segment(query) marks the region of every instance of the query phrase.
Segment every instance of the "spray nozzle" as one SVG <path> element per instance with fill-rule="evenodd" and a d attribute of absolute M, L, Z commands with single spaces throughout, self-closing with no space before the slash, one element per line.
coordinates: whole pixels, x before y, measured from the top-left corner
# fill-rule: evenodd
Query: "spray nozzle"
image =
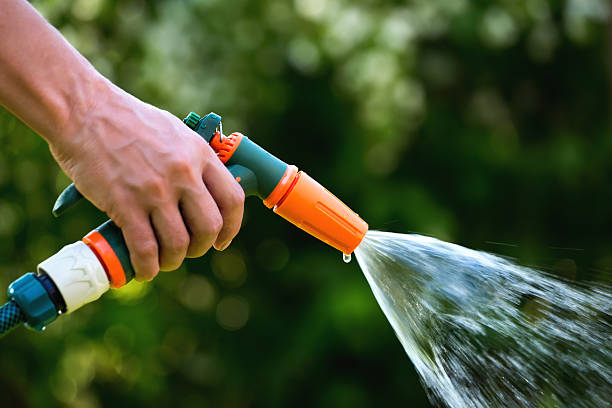
<path fill-rule="evenodd" d="M 184 123 L 204 138 L 210 145 L 244 191 L 246 196 L 258 196 L 266 206 L 296 226 L 347 255 L 352 253 L 360 243 L 368 229 L 368 225 L 353 211 L 307 174 L 275 157 L 242 134 L 236 132 L 224 137 L 220 116 L 212 112 L 203 117 L 192 112 L 184 119 Z M 77 243 L 69 245 L 39 265 L 38 274 L 27 274 L 12 284 L 9 295 L 13 302 L 5 309 L 0 309 L 0 336 L 3 332 L 1 323 L 14 316 L 14 310 L 20 309 L 29 326 L 40 329 L 64 312 L 71 312 L 99 297 L 110 288 L 119 288 L 135 277 L 128 251 L 120 229 L 109 219 Z M 59 216 L 83 197 L 73 184 L 61 193 L 53 207 L 53 215 Z"/>
<path fill-rule="evenodd" d="M 240 133 L 233 133 L 227 137 L 223 136 L 220 117 L 213 113 L 202 118 L 192 112 L 183 121 L 205 138 L 244 189 L 246 196 L 257 195 L 267 207 L 301 229 L 346 254 L 351 254 L 359 244 L 367 231 L 368 225 L 352 210 L 307 174 L 273 156 Z M 215 124 L 220 131 L 210 135 Z"/>
<path fill-rule="evenodd" d="M 266 206 L 293 224 L 324 242 L 346 254 L 352 253 L 362 240 L 369 226 L 352 210 L 307 174 L 277 158 L 240 133 L 233 133 L 227 136 L 223 136 L 221 117 L 213 112 L 202 117 L 192 111 L 184 120 L 185 124 L 207 141 L 243 189 L 246 196 L 258 196 Z M 110 220 L 88 235 L 84 240 L 105 263 L 112 287 L 117 288 L 130 281 L 134 274 L 121 232 Z M 58 216 L 83 197 L 71 184 L 58 198 L 53 209 L 54 215 Z"/>

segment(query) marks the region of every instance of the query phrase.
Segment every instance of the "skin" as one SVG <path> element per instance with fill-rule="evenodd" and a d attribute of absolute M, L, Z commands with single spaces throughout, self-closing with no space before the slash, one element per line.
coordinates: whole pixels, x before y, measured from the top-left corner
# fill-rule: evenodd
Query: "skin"
<path fill-rule="evenodd" d="M 24 0 L 0 0 L 0 104 L 18 117 L 46 140 L 55 159 L 85 197 L 112 219 L 122 230 L 138 280 L 151 280 L 162 270 L 177 269 L 185 257 L 200 257 L 213 246 L 219 250 L 225 249 L 239 230 L 243 214 L 244 193 L 208 144 L 173 115 L 141 101 L 108 81 Z"/>

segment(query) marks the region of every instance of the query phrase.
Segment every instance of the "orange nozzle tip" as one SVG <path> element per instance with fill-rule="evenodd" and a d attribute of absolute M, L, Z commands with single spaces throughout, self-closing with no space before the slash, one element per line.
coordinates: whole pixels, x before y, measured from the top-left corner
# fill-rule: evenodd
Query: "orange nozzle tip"
<path fill-rule="evenodd" d="M 274 212 L 278 214 L 298 227 L 324 242 L 346 254 L 351 254 L 361 242 L 368 229 L 368 224 L 340 200 L 304 172 L 299 172 L 293 181 L 290 189 L 274 208 Z"/>

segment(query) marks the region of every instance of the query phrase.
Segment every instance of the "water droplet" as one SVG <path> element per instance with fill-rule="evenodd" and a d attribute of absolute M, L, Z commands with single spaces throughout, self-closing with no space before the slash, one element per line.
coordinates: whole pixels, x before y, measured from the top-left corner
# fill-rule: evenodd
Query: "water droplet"
<path fill-rule="evenodd" d="M 346 263 L 350 263 L 352 259 L 352 255 L 350 254 L 343 254 L 343 261 Z"/>

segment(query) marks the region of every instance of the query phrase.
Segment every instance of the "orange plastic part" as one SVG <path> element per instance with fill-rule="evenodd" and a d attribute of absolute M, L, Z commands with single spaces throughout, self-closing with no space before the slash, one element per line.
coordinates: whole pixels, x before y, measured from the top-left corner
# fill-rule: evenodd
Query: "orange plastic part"
<path fill-rule="evenodd" d="M 304 172 L 299 172 L 292 182 L 287 192 L 275 206 L 273 211 L 298 227 L 324 242 L 341 251 L 345 254 L 351 254 L 361 242 L 368 229 L 368 224 L 341 201 Z"/>
<path fill-rule="evenodd" d="M 88 234 L 82 239 L 94 253 L 102 264 L 109 279 L 111 288 L 118 289 L 126 284 L 126 277 L 122 266 L 118 258 L 110 245 L 102 235 L 98 231 L 94 230 Z"/>
<path fill-rule="evenodd" d="M 225 164 L 231 157 L 234 153 L 238 147 L 244 136 L 240 133 L 236 132 L 228 136 L 221 136 L 220 132 L 216 132 L 210 142 L 210 145 L 217 154 L 218 158 Z"/>
<path fill-rule="evenodd" d="M 283 176 L 275 188 L 266 199 L 263 200 L 264 205 L 268 208 L 273 208 L 286 194 L 288 189 L 290 188 L 298 173 L 298 168 L 293 165 L 289 165 L 286 170 Z"/>

